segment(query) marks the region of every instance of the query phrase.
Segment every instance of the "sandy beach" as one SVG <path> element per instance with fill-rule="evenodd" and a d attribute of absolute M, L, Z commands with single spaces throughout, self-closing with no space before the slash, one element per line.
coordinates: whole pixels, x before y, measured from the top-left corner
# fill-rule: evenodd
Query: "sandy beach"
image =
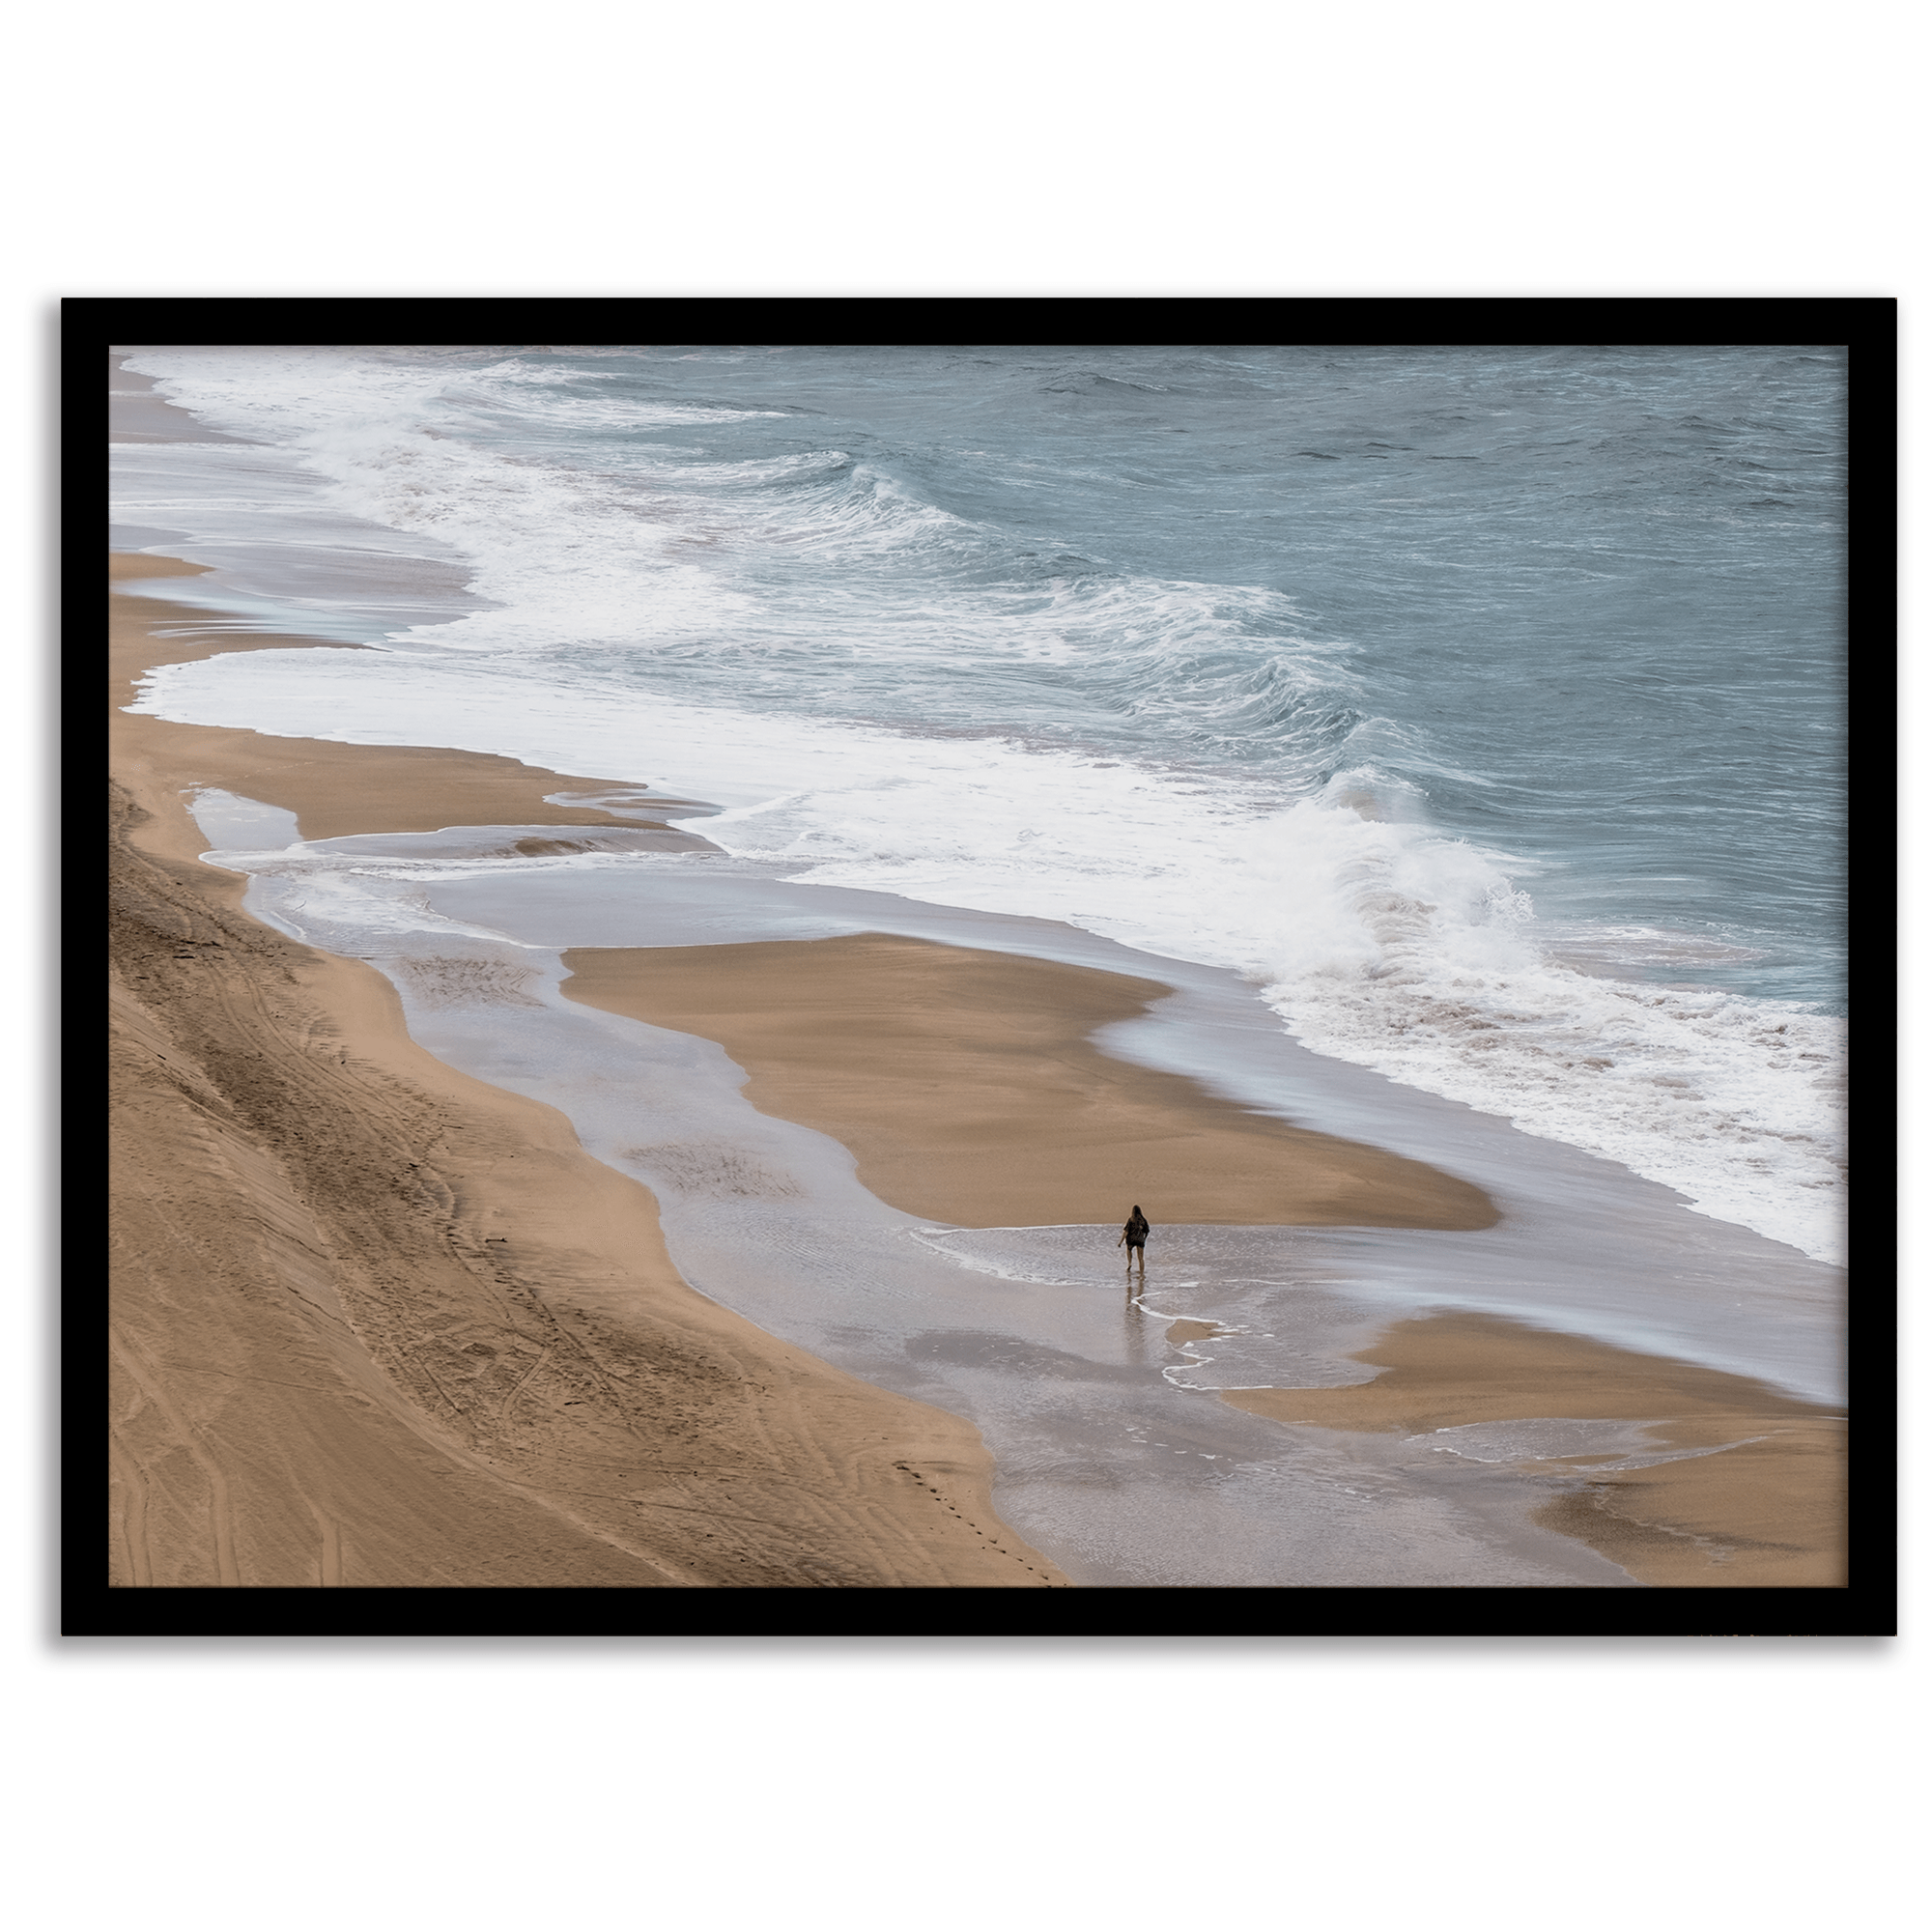
<path fill-rule="evenodd" d="M 208 844 L 183 804 L 188 788 L 214 785 L 295 812 L 306 838 L 469 824 L 637 827 L 639 789 L 446 749 L 349 746 L 169 723 L 121 710 L 148 665 L 313 640 L 242 633 L 182 605 L 111 594 L 114 932 L 114 1461 L 109 1569 L 117 1583 L 1041 1585 L 1068 1580 L 994 1515 L 991 1458 L 969 1422 L 849 1377 L 691 1292 L 667 1257 L 649 1192 L 587 1155 L 555 1111 L 457 1073 L 410 1040 L 393 989 L 375 970 L 295 944 L 242 912 L 242 879 L 198 863 Z M 1246 1110 L 1191 1080 L 1109 1057 L 1090 1037 L 1165 995 L 1158 980 L 876 933 L 856 938 L 568 952 L 569 999 L 719 1042 L 747 1072 L 753 1105 L 839 1140 L 881 1201 L 964 1228 L 1114 1221 L 1137 1198 L 1154 1223 L 1484 1229 L 1496 1211 L 1479 1188 L 1422 1163 Z M 1487 1317 L 1447 1313 L 1396 1323 L 1360 1358 L 1380 1373 L 1358 1387 L 1230 1391 L 1229 1404 L 1288 1428 L 1407 1435 L 1487 1420 L 1604 1416 L 1642 1422 L 1668 1460 L 1629 1471 L 1540 1463 L 1541 1525 L 1587 1544 L 1645 1584 L 1830 1585 L 1844 1581 L 1843 1418 L 1736 1377 Z M 113 580 L 194 571 L 168 558 L 114 554 Z"/>
<path fill-rule="evenodd" d="M 299 812 L 305 829 L 404 830 L 469 816 L 534 824 L 612 823 L 606 814 L 543 806 L 570 778 L 443 751 L 334 746 L 170 725 L 119 709 L 141 665 L 247 646 L 225 629 L 197 642 L 190 610 L 113 596 L 115 684 L 110 701 L 111 1580 L 122 1585 L 1026 1585 L 1065 1580 L 997 1520 L 989 1502 L 990 1460 L 970 1424 L 846 1377 L 692 1293 L 667 1259 L 649 1193 L 583 1153 L 560 1115 L 456 1073 L 410 1041 L 392 989 L 373 969 L 294 944 L 241 912 L 244 880 L 198 863 L 206 844 L 182 802 L 185 786 L 219 784 Z M 165 559 L 119 556 L 116 577 L 182 570 Z"/>
<path fill-rule="evenodd" d="M 1247 1112 L 1184 1079 L 1113 1060 L 1088 1043 L 1094 1029 L 1140 1012 L 1165 986 L 1072 967 L 874 934 L 853 939 L 702 948 L 579 950 L 566 954 L 565 995 L 636 1019 L 717 1040 L 749 1074 L 746 1094 L 761 1110 L 815 1127 L 852 1150 L 866 1186 L 904 1210 L 969 1227 L 1106 1221 L 1132 1195 L 1154 1222 L 1476 1228 L 1495 1214 L 1481 1191 L 1419 1163 Z M 1232 1406 L 1287 1425 L 1412 1435 L 1482 1422 L 1572 1418 L 1639 1421 L 1661 1452 L 1719 1451 L 1590 1477 L 1590 1459 L 1561 1460 L 1538 1473 L 1551 1492 L 1537 1520 L 1587 1543 L 1645 1583 L 1676 1585 L 1837 1586 L 1845 1580 L 1845 1424 L 1841 1413 L 1742 1378 L 1492 1317 L 1449 1312 L 1396 1323 L 1359 1358 L 1382 1372 L 1358 1387 L 1229 1391 Z M 1210 1332 L 1206 1324 L 1175 1323 L 1175 1343 Z"/>

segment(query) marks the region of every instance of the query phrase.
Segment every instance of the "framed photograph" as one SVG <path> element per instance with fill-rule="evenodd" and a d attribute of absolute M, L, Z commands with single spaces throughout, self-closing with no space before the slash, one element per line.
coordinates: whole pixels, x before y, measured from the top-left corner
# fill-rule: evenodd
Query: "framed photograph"
<path fill-rule="evenodd" d="M 108 359 L 111 1136 L 107 1571 L 95 1555 L 96 1295 L 69 1289 L 64 1628 L 71 1634 L 1884 1634 L 1895 1629 L 1890 1162 L 1869 1162 L 1848 1297 L 1850 730 L 1889 777 L 1895 501 L 1895 304 L 1889 300 L 99 300 L 65 304 L 67 665 L 93 664 L 99 357 Z M 1889 1136 L 1889 965 L 1862 959 L 1861 1117 Z"/>

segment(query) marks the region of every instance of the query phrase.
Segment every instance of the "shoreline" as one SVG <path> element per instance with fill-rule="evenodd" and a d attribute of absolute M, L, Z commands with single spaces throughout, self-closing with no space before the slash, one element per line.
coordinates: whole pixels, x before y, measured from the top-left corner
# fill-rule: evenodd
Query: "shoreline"
<path fill-rule="evenodd" d="M 516 801 L 519 822 L 637 825 L 637 817 L 541 805 L 571 780 L 468 754 L 330 746 L 164 724 L 119 709 L 139 657 L 180 662 L 194 611 L 110 591 L 111 1188 L 113 1222 L 111 1580 L 118 1585 L 1029 1585 L 1068 1580 L 998 1520 L 991 1507 L 992 1460 L 970 1423 L 846 1376 L 691 1291 L 668 1262 L 648 1191 L 586 1154 L 560 1115 L 451 1069 L 409 1038 L 394 991 L 373 968 L 289 941 L 241 910 L 246 880 L 199 863 L 207 844 L 180 800 L 187 785 L 250 782 L 289 809 L 382 830 L 384 813 L 447 824 L 452 775 L 466 803 Z M 194 569 L 142 557 L 113 567 L 118 580 Z M 201 654 L 248 646 L 221 629 Z"/>
<path fill-rule="evenodd" d="M 158 763 L 178 790 L 199 785 L 238 788 L 296 813 L 304 838 L 322 839 L 358 832 L 421 832 L 453 824 L 489 823 L 625 828 L 658 833 L 698 850 L 706 841 L 668 828 L 641 812 L 644 787 L 536 769 L 507 757 L 431 747 L 360 746 L 321 739 L 284 738 L 225 726 L 179 724 L 125 710 L 143 672 L 155 664 L 199 661 L 236 651 L 366 648 L 332 640 L 242 631 L 198 607 L 111 594 L 121 585 L 144 579 L 206 575 L 204 567 L 142 554 L 110 553 L 109 682 L 111 718 L 145 727 L 117 737 L 115 754 L 139 774 Z M 615 810 L 592 804 L 553 805 L 545 796 L 572 787 L 609 800 Z M 684 801 L 651 800 L 669 809 Z"/>
<path fill-rule="evenodd" d="M 1001 952 L 945 958 L 918 1009 L 905 997 L 906 977 L 933 979 L 932 959 L 954 949 L 877 936 L 868 948 L 842 941 L 786 941 L 655 951 L 649 998 L 639 991 L 638 949 L 576 948 L 565 961 L 578 972 L 564 997 L 718 1041 L 753 1074 L 752 1098 L 771 1113 L 817 1128 L 851 1148 L 868 1186 L 910 1210 L 968 1227 L 1111 1217 L 1039 1210 L 1070 1179 L 1092 1190 L 1107 1159 L 1108 1131 L 1096 1127 L 1119 1094 L 1095 1091 L 1094 1080 L 1133 1088 L 1133 1105 L 1123 1110 L 1141 1124 L 1144 1153 L 1157 1147 L 1166 1166 L 1188 1175 L 1186 1207 L 1154 1213 L 1155 1220 L 1251 1224 L 1265 1219 L 1300 1225 L 1483 1228 L 1495 1220 L 1495 1208 L 1475 1186 L 1377 1148 L 1264 1122 L 1176 1075 L 1155 1073 L 1102 1055 L 1085 1040 L 1094 1028 L 1139 1009 L 1166 988 L 1088 968 L 1053 966 Z M 425 830 L 454 823 L 574 824 L 639 828 L 638 788 L 543 772 L 481 754 L 270 738 L 223 727 L 182 725 L 119 712 L 118 684 L 114 717 L 129 749 L 129 767 L 152 787 L 173 781 L 222 785 L 296 812 L 305 838 L 329 838 L 353 831 Z M 1744 1445 L 1663 1466 L 1664 1474 L 1565 1472 L 1563 1492 L 1536 1511 L 1535 1521 L 1605 1555 L 1640 1581 L 1667 1583 L 1829 1582 L 1833 1562 L 1842 1580 L 1842 1555 L 1831 1553 L 1828 1466 L 1814 1457 L 1804 1475 L 1811 1486 L 1811 1548 L 1779 1553 L 1773 1539 L 1749 1534 L 1750 1514 L 1782 1478 L 1769 1452 Z M 1053 987 L 1033 986 L 1032 1012 L 1053 1011 L 1052 1037 L 1045 1049 L 1050 1102 L 1087 1111 L 1084 1173 L 1078 1159 L 1048 1175 L 1037 1160 L 995 1158 L 1000 1132 L 961 1161 L 956 1111 L 935 1114 L 930 1094 L 892 1094 L 878 1078 L 893 1042 L 890 1033 L 875 1039 L 873 1061 L 835 1102 L 826 1095 L 826 1075 L 851 1055 L 864 1031 L 850 1021 L 827 1033 L 823 1012 L 808 1025 L 777 996 L 779 987 L 810 978 L 821 987 L 849 976 L 861 956 L 880 980 L 867 1001 L 874 1035 L 880 1013 L 891 1010 L 924 1024 L 927 1049 L 940 1042 L 952 1056 L 943 1085 L 952 1100 L 960 1093 L 960 1069 L 979 1055 L 982 1076 L 965 1083 L 980 1103 L 1004 1082 L 1008 1125 L 1012 1122 L 1018 1061 L 1039 1055 L 1025 1048 L 1025 1030 L 1008 1013 L 1004 1040 L 983 1022 L 986 987 L 1050 980 Z M 1461 1318 L 1448 1314 L 1427 1323 L 1396 1321 L 1357 1359 L 1383 1368 L 1382 1378 L 1355 1388 L 1316 1390 L 1329 1413 L 1317 1418 L 1294 1390 L 1224 1392 L 1227 1405 L 1283 1427 L 1347 1432 L 1387 1429 L 1386 1400 L 1415 1369 L 1414 1349 L 1384 1358 L 1423 1326 L 1438 1337 Z M 1712 1387 L 1737 1378 L 1659 1357 L 1639 1357 L 1600 1343 L 1560 1336 L 1562 1348 L 1586 1350 L 1597 1375 L 1620 1367 L 1627 1388 L 1668 1382 L 1672 1369 L 1712 1380 L 1668 1416 L 1650 1416 L 1656 1401 L 1626 1406 L 1622 1419 L 1670 1425 L 1669 1447 L 1716 1445 L 1693 1437 L 1744 1414 L 1735 1402 L 1714 1401 Z M 296 648 L 304 640 L 216 632 L 207 643 L 151 638 L 154 628 L 188 629 L 196 612 L 170 603 L 144 624 L 140 611 L 122 610 L 116 627 L 117 679 L 129 673 L 144 651 L 158 663 L 241 647 Z M 1272 1152 L 1292 1147 L 1329 1163 L 1293 1205 L 1298 1212 L 1250 1213 L 1255 1175 L 1229 1171 L 1229 1149 L 1259 1141 Z M 917 1487 L 943 1470 L 955 1498 L 972 1483 L 975 1531 L 991 1521 L 992 1459 L 971 1425 L 927 1405 L 907 1405 L 966 1434 L 983 1467 L 976 1474 L 955 1449 L 950 1463 L 937 1450 L 919 1452 Z M 391 1009 L 385 1022 L 414 1055 L 452 1081 L 548 1118 L 577 1142 L 553 1111 L 454 1073 L 409 1039 L 393 991 L 368 967 L 339 959 L 332 964 L 375 980 Z M 1544 1371 L 1518 1380 L 1512 1413 L 1539 1417 L 1569 1415 L 1576 1406 L 1544 1350 Z M 175 854 L 216 881 L 226 876 L 197 863 L 207 843 L 176 802 Z M 1000 1526 L 998 1554 L 1020 1548 L 1021 1581 L 1068 1580 Z M 547 807 L 543 794 L 580 785 L 628 807 L 621 814 L 591 806 Z M 1534 1327 L 1480 1316 L 1519 1352 L 1543 1350 Z M 1464 1363 L 1452 1398 L 1437 1389 L 1431 1413 L 1462 1413 L 1470 1388 L 1481 1382 Z M 903 1129 L 918 1119 L 942 1124 L 937 1139 L 908 1151 Z M 578 1149 L 576 1156 L 649 1203 L 643 1188 Z M 1075 995 L 1111 980 L 1120 1012 Z M 501 1161 L 487 1180 L 471 1176 L 480 1197 L 500 1194 L 505 1182 Z M 314 961 L 328 959 L 250 921 L 256 931 Z M 671 1269 L 678 1290 L 729 1323 L 751 1325 L 686 1289 Z M 853 1381 L 816 1357 L 792 1349 L 790 1355 L 827 1377 Z M 1801 1405 L 1818 1448 L 1828 1417 L 1814 1406 Z M 870 1380 L 851 1383 L 883 1403 L 907 1404 Z M 798 963 L 816 946 L 825 970 L 801 976 Z M 733 996 L 719 986 L 718 963 L 731 957 Z M 142 558 L 118 565 L 122 581 L 160 559 Z M 988 1058 L 1005 1063 L 990 1086 L 982 1071 Z M 980 1124 L 997 1127 L 998 1111 L 980 1106 Z M 754 1580 L 726 1574 L 678 1580 Z M 1772 1391 L 1766 1412 L 1788 1417 Z M 231 889 L 237 911 L 244 882 L 235 876 Z M 1036 1107 L 1043 1096 L 1037 1085 L 1022 1097 Z M 979 1018 L 977 1029 L 960 1024 L 967 1011 Z M 139 600 L 117 596 L 110 603 L 128 608 Z M 174 564 L 167 574 L 191 573 L 195 567 Z M 1164 1141 L 1157 1128 L 1181 1122 Z M 1108 1201 L 1120 1183 L 1104 1179 Z M 1782 1577 L 1759 1574 L 1768 1562 Z M 1378 1190 L 1385 1213 L 1373 1212 Z M 909 1182 L 927 1191 L 906 1195 Z M 464 811 L 448 809 L 460 795 Z"/>

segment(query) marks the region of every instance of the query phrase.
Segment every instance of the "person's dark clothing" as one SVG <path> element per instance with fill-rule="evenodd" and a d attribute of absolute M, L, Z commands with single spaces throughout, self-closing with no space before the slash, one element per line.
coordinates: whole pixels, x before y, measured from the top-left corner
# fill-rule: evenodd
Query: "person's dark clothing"
<path fill-rule="evenodd" d="M 1137 1207 L 1125 1225 L 1124 1234 L 1126 1244 L 1130 1247 L 1143 1247 L 1150 1232 L 1150 1224 Z"/>

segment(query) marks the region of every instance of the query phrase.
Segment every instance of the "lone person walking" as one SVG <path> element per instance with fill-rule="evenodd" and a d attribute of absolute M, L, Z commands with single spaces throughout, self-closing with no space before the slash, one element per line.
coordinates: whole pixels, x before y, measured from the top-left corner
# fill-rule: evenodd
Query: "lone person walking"
<path fill-rule="evenodd" d="M 1130 1277 L 1133 1271 L 1135 1257 L 1139 1255 L 1141 1280 L 1145 1282 L 1145 1245 L 1151 1225 L 1136 1203 L 1116 1246 L 1125 1245 L 1127 1252 L 1127 1269 Z"/>

